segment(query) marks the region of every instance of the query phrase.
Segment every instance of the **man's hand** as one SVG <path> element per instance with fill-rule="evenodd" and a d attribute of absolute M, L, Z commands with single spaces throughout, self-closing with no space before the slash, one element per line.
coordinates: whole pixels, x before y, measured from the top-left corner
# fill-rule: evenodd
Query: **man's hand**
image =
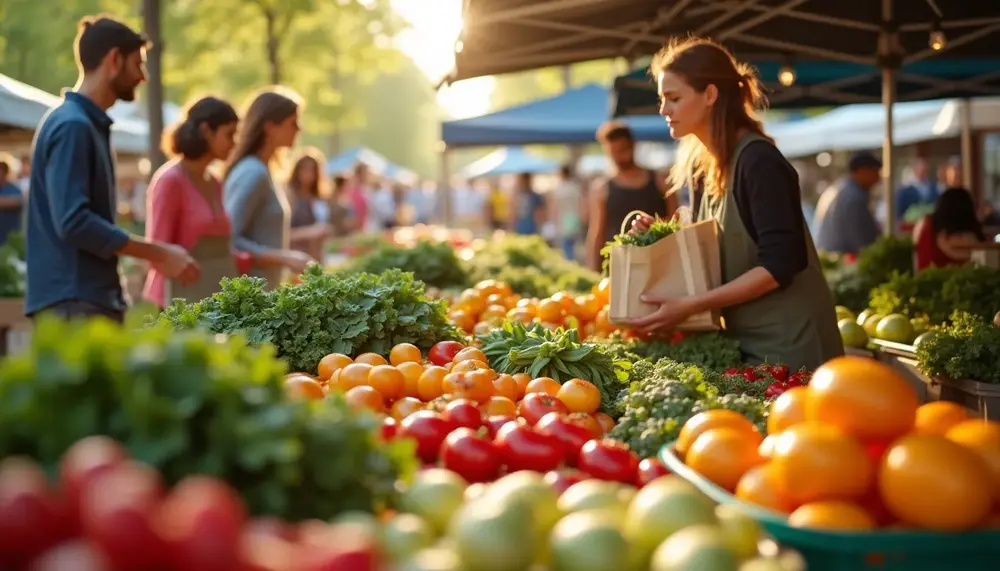
<path fill-rule="evenodd" d="M 189 284 L 197 280 L 200 275 L 200 267 L 194 259 L 183 247 L 174 244 L 162 243 L 155 243 L 159 252 L 158 259 L 151 265 L 169 279 L 174 280 L 183 285 Z"/>

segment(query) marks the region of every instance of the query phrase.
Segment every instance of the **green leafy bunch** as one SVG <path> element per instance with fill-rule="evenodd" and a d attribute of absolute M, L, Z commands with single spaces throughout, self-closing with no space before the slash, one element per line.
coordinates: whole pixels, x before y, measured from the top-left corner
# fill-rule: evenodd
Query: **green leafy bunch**
<path fill-rule="evenodd" d="M 687 363 L 711 370 L 720 371 L 739 366 L 743 363 L 738 341 L 719 332 L 705 332 L 701 333 L 688 333 L 668 339 L 624 339 L 618 333 L 599 343 L 609 346 L 620 346 L 620 350 L 627 351 L 655 362 L 664 358 L 679 362 Z"/>
<path fill-rule="evenodd" d="M 1000 383 L 1000 329 L 980 316 L 957 310 L 951 317 L 951 324 L 937 328 L 917 345 L 916 352 L 919 365 L 922 371 L 931 376 L 940 376 L 956 380 L 969 380 L 987 383 Z"/>
<path fill-rule="evenodd" d="M 0 245 L 0 298 L 14 298 L 23 297 L 25 290 L 25 280 L 23 262 L 25 258 L 24 246 L 24 235 L 20 232 L 13 232 L 8 235 L 6 242 Z"/>
<path fill-rule="evenodd" d="M 387 502 L 397 478 L 412 469 L 405 444 L 385 445 L 375 437 L 379 422 L 374 416 L 353 412 L 343 399 L 333 397 L 314 402 L 288 398 L 283 385 L 284 363 L 275 359 L 272 347 L 249 348 L 243 340 L 195 332 L 177 333 L 161 326 L 132 332 L 104 320 L 73 324 L 55 320 L 42 320 L 35 329 L 30 348 L 0 364 L 0 457 L 27 454 L 54 473 L 64 452 L 76 442 L 89 435 L 107 435 L 124 444 L 134 458 L 157 468 L 169 485 L 191 474 L 208 474 L 224 480 L 241 493 L 252 513 L 274 515 L 296 521 L 311 518 L 327 519 L 347 510 L 373 510 Z"/>
<path fill-rule="evenodd" d="M 732 410 L 743 414 L 763 432 L 766 430 L 767 406 L 765 401 L 748 395 L 722 394 L 706 380 L 704 371 L 694 366 L 664 359 L 652 364 L 646 361 L 635 364 L 629 388 L 622 392 L 617 400 L 620 418 L 608 437 L 627 443 L 631 449 L 644 458 L 656 456 L 662 447 L 676 439 L 685 422 L 693 416 L 706 410 L 721 409 Z"/>
<path fill-rule="evenodd" d="M 421 240 L 411 247 L 406 247 L 385 243 L 378 246 L 373 252 L 358 257 L 346 268 L 351 271 L 379 274 L 392 269 L 413 273 L 414 277 L 428 285 L 439 288 L 462 287 L 467 286 L 470 278 L 450 243 Z"/>
<path fill-rule="evenodd" d="M 552 248 L 540 236 L 525 236 L 509 235 L 502 238 L 491 240 L 479 247 L 467 265 L 470 279 L 473 283 L 488 279 L 500 280 L 510 285 L 514 292 L 526 297 L 546 297 L 561 291 L 585 293 L 601 280 L 601 275 L 563 257 L 562 253 Z"/>
<path fill-rule="evenodd" d="M 914 272 L 913 263 L 913 241 L 908 237 L 882 236 L 860 252 L 855 263 L 839 265 L 836 269 L 831 269 L 826 273 L 836 304 L 856 310 L 864 309 L 869 304 L 869 296 L 872 289 L 891 280 L 897 275 L 912 276 Z"/>
<path fill-rule="evenodd" d="M 538 323 L 528 328 L 519 322 L 506 321 L 501 328 L 477 337 L 492 369 L 507 374 L 525 373 L 534 378 L 543 376 L 551 378 L 561 383 L 574 378 L 584 379 L 594 384 L 601 393 L 602 410 L 609 413 L 614 412 L 614 400 L 627 377 L 631 364 L 628 360 L 615 359 L 593 344 L 581 343 L 576 329 L 565 329 L 549 330 Z"/>
<path fill-rule="evenodd" d="M 978 266 L 961 266 L 963 267 L 929 268 L 915 274 L 908 275 L 896 274 L 887 282 L 873 289 L 871 293 L 871 308 L 883 315 L 899 313 L 912 317 L 925 316 L 931 324 L 947 323 L 953 311 L 960 310 L 990 320 L 1000 307 L 1000 269 Z"/>
<path fill-rule="evenodd" d="M 675 220 L 656 217 L 646 232 L 627 232 L 616 235 L 612 241 L 606 243 L 600 252 L 605 270 L 610 262 L 610 258 L 612 249 L 619 246 L 638 246 L 643 247 L 652 245 L 660 240 L 673 234 L 681 229 L 681 224 Z"/>
<path fill-rule="evenodd" d="M 361 273 L 355 274 L 325 273 L 317 266 L 313 266 L 303 274 L 301 283 L 286 285 L 271 291 L 266 290 L 264 280 L 245 277 L 223 280 L 221 292 L 197 302 L 176 301 L 162 312 L 157 319 L 177 329 L 203 328 L 216 333 L 242 333 L 252 344 L 273 343 L 279 355 L 295 371 L 315 372 L 320 359 L 330 353 L 357 354 L 370 351 L 386 357 L 394 344 L 411 343 L 426 351 L 437 341 L 461 339 L 460 334 L 447 319 L 445 302 L 428 300 L 422 282 L 416 281 L 411 274 L 393 270 L 378 274 Z"/>

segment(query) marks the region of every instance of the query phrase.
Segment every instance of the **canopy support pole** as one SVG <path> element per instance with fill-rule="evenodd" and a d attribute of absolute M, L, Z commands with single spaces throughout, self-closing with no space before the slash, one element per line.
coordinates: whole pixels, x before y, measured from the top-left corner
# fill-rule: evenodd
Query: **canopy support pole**
<path fill-rule="evenodd" d="M 964 187 L 975 193 L 973 177 L 973 152 L 974 146 L 972 128 L 972 106 L 971 101 L 967 98 L 962 98 L 959 103 L 960 127 L 960 149 L 962 177 L 962 182 Z"/>
<path fill-rule="evenodd" d="M 882 156 L 882 171 L 884 206 L 886 218 L 884 228 L 885 235 L 893 235 L 896 228 L 895 198 L 894 129 L 893 112 L 896 99 L 896 72 L 901 66 L 902 59 L 899 47 L 898 32 L 893 13 L 893 0 L 882 0 L 882 25 L 878 50 L 878 56 L 882 70 L 882 99 L 885 115 L 885 120 Z"/>
<path fill-rule="evenodd" d="M 442 222 L 444 226 L 450 228 L 453 217 L 453 207 L 452 203 L 453 195 L 450 182 L 449 151 L 447 144 L 442 141 L 440 145 L 439 179 L 437 193 L 437 198 L 440 205 L 440 213 Z"/>

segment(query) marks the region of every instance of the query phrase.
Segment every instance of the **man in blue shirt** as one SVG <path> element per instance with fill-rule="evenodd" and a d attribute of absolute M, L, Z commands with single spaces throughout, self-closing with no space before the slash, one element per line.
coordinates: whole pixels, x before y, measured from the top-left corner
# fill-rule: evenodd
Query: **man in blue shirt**
<path fill-rule="evenodd" d="M 106 112 L 118 99 L 133 101 L 136 89 L 145 79 L 144 51 L 148 40 L 125 25 L 107 17 L 83 18 L 76 39 L 75 52 L 80 75 L 76 88 L 65 93 L 63 102 L 48 113 L 37 128 L 33 148 L 28 206 L 26 248 L 27 281 L 25 311 L 30 317 L 45 311 L 66 318 L 103 316 L 122 323 L 126 307 L 118 267 L 119 255 L 145 259 L 169 278 L 185 283 L 197 279 L 199 268 L 191 256 L 180 246 L 149 241 L 132 236 L 115 225 L 116 201 L 115 165 L 110 143 L 112 121 Z"/>
<path fill-rule="evenodd" d="M 937 181 L 930 177 L 930 171 L 927 161 L 919 158 L 913 165 L 914 179 L 898 188 L 895 194 L 895 214 L 898 222 L 903 221 L 907 210 L 916 205 L 928 204 L 933 205 L 940 193 Z"/>
<path fill-rule="evenodd" d="M 850 174 L 821 195 L 816 208 L 814 223 L 817 249 L 832 253 L 855 254 L 878 238 L 880 230 L 871 210 L 869 197 L 871 189 L 880 181 L 881 162 L 869 152 L 858 152 L 851 157 L 849 163 Z"/>
<path fill-rule="evenodd" d="M 11 161 L 0 155 L 0 247 L 6 242 L 9 234 L 20 229 L 24 199 L 21 189 L 11 180 L 12 170 Z"/>

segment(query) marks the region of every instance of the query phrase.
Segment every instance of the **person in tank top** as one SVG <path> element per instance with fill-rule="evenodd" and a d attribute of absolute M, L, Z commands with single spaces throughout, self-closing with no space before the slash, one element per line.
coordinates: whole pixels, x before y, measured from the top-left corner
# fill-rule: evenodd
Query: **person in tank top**
<path fill-rule="evenodd" d="M 621 122 L 610 122 L 602 125 L 597 134 L 597 138 L 613 166 L 613 176 L 597 181 L 591 191 L 590 222 L 588 226 L 586 259 L 588 266 L 595 270 L 601 271 L 603 263 L 600 253 L 601 249 L 619 233 L 625 217 L 632 211 L 639 210 L 653 216 L 668 217 L 677 207 L 673 196 L 668 197 L 665 181 L 656 175 L 654 171 L 642 168 L 634 162 L 635 139 L 630 126 Z"/>
<path fill-rule="evenodd" d="M 697 219 L 718 222 L 722 285 L 701 295 L 669 298 L 644 294 L 643 300 L 660 306 L 648 316 L 630 321 L 630 327 L 643 332 L 670 331 L 694 314 L 709 310 L 721 310 L 726 334 L 737 339 L 747 363 L 785 363 L 793 370 L 814 369 L 829 360 L 844 354 L 832 298 L 802 212 L 798 174 L 765 133 L 757 114 L 766 105 L 760 81 L 750 66 L 736 61 L 723 46 L 705 39 L 689 38 L 668 45 L 654 57 L 651 67 L 657 81 L 661 115 L 667 119 L 673 137 L 680 141 L 677 160 L 670 177 L 675 187 L 692 180 L 705 185 Z M 635 232 L 647 231 L 651 220 L 646 217 L 632 224 Z"/>

